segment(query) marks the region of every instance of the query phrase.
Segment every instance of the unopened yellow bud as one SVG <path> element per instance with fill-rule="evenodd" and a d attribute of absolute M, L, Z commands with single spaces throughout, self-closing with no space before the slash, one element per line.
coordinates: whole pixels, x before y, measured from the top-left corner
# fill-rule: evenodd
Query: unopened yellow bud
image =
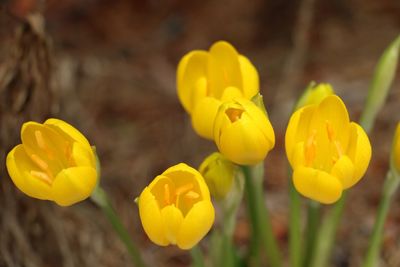
<path fill-rule="evenodd" d="M 296 109 L 296 110 L 304 106 L 312 104 L 318 104 L 326 97 L 334 94 L 334 90 L 330 84 L 323 83 L 321 83 L 315 86 L 312 84 L 308 87 L 300 98 L 297 104 Z"/>
<path fill-rule="evenodd" d="M 235 175 L 237 166 L 227 159 L 220 153 L 214 152 L 205 159 L 202 163 L 199 168 L 200 173 L 202 174 L 207 184 L 211 194 L 218 199 L 223 199 L 230 191 L 232 187 L 233 180 Z"/>
<path fill-rule="evenodd" d="M 237 98 L 238 99 L 222 104 L 218 111 L 214 125 L 214 140 L 219 150 L 226 158 L 235 163 L 243 165 L 254 165 L 264 160 L 270 150 L 274 147 L 275 141 L 275 135 L 271 124 L 266 114 L 251 101 L 243 98 Z"/>

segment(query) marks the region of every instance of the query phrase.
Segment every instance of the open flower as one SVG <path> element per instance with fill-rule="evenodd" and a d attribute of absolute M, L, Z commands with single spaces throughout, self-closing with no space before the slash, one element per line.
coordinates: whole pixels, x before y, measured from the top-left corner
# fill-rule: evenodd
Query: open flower
<path fill-rule="evenodd" d="M 349 121 L 349 116 L 346 107 L 340 98 L 335 95 L 331 95 L 322 100 L 318 105 L 308 105 L 298 110 L 292 115 L 287 128 L 285 140 L 287 157 L 293 169 L 293 181 L 296 189 L 305 196 L 323 203 L 333 203 L 339 199 L 343 190 L 352 186 L 360 180 L 364 174 L 368 166 L 371 156 L 371 147 L 368 137 L 363 129 L 356 123 Z"/>
<path fill-rule="evenodd" d="M 400 175 L 400 122 L 397 126 L 394 139 L 393 141 L 392 152 L 392 166 L 399 175 Z"/>
<path fill-rule="evenodd" d="M 259 90 L 259 79 L 258 74 L 255 68 L 247 58 L 237 52 L 228 42 L 220 41 L 212 45 L 209 51 L 197 50 L 190 52 L 183 57 L 178 65 L 177 76 L 177 90 L 179 99 L 186 111 L 191 115 L 193 128 L 201 136 L 208 139 L 213 139 L 213 125 L 216 114 L 221 103 L 232 99 L 236 97 L 243 97 L 250 100 Z"/>
<path fill-rule="evenodd" d="M 228 159 L 235 163 L 243 165 L 254 165 L 264 160 L 270 150 L 274 147 L 275 141 L 275 135 L 271 124 L 266 114 L 251 101 L 243 98 L 237 98 L 234 100 L 222 104 L 218 111 L 215 121 L 214 128 L 214 140 L 220 152 Z"/>
<path fill-rule="evenodd" d="M 222 199 L 230 192 L 234 178 L 236 172 L 237 166 L 226 158 L 220 153 L 214 152 L 205 159 L 202 163 L 199 168 L 200 173 L 202 174 L 205 180 L 212 195 L 218 199 Z"/>
<path fill-rule="evenodd" d="M 206 184 L 203 178 L 199 172 L 185 164 L 181 163 L 168 169 L 156 178 L 144 189 L 139 198 L 139 211 L 142 224 L 145 231 L 149 238 L 155 243 L 161 246 L 166 246 L 170 244 L 175 244 L 182 249 L 190 249 L 200 241 L 207 233 L 210 229 L 214 221 L 214 209 L 210 199 L 210 194 Z"/>
<path fill-rule="evenodd" d="M 9 174 L 13 182 L 21 191 L 30 196 L 35 198 L 54 201 L 61 206 L 67 206 L 83 200 L 90 196 L 97 182 L 96 162 L 94 153 L 88 141 L 77 129 L 63 121 L 56 119 L 48 119 L 42 124 L 34 122 L 28 122 L 23 125 L 21 131 L 22 144 L 20 144 L 10 151 L 7 157 L 6 163 Z"/>

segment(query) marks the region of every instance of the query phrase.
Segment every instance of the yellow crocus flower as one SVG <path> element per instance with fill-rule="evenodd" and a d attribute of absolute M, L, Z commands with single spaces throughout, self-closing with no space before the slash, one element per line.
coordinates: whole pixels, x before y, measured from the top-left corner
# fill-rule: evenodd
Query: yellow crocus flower
<path fill-rule="evenodd" d="M 210 229 L 214 221 L 214 209 L 210 199 L 210 194 L 204 179 L 198 171 L 181 162 L 180 164 L 167 168 L 167 170 L 157 177 L 144 189 L 139 198 L 139 211 L 142 225 L 146 233 L 151 240 L 158 245 L 162 246 L 166 246 L 170 244 L 175 244 L 182 249 L 190 249 L 200 241 L 207 233 Z"/>
<path fill-rule="evenodd" d="M 392 152 L 392 164 L 395 169 L 395 170 L 400 176 L 400 122 L 397 126 L 393 143 Z"/>
<path fill-rule="evenodd" d="M 90 196 L 97 183 L 97 176 L 95 155 L 87 139 L 75 128 L 62 120 L 54 119 L 48 119 L 42 124 L 31 121 L 23 124 L 21 131 L 21 137 L 22 143 L 13 148 L 7 156 L 6 165 L 10 176 L 15 185 L 23 192 L 29 196 L 35 198 L 54 201 L 61 206 L 68 206 L 83 200 Z"/>
<path fill-rule="evenodd" d="M 192 125 L 197 134 L 208 139 L 213 139 L 213 125 L 216 114 L 221 103 L 225 101 L 231 100 L 236 97 L 242 97 L 250 99 L 259 92 L 259 79 L 257 71 L 250 61 L 244 56 L 239 54 L 232 45 L 224 41 L 219 41 L 212 45 L 209 51 L 197 50 L 190 52 L 183 57 L 178 65 L 177 74 L 177 91 L 179 99 L 186 111 L 191 115 L 192 121 Z"/>
<path fill-rule="evenodd" d="M 237 166 L 226 158 L 220 153 L 214 152 L 205 159 L 202 163 L 199 168 L 200 173 L 202 174 L 207 184 L 211 194 L 218 199 L 223 199 L 230 191 L 232 187 L 233 180 L 237 170 Z"/>
<path fill-rule="evenodd" d="M 275 141 L 275 135 L 271 124 L 266 114 L 251 101 L 243 98 L 238 98 L 222 104 L 218 111 L 215 121 L 214 128 L 214 140 L 220 152 L 227 158 L 236 164 L 247 165 L 254 165 L 264 160 L 270 150 L 274 147 Z"/>
<path fill-rule="evenodd" d="M 328 204 L 336 201 L 340 198 L 342 191 L 352 186 L 360 180 L 364 174 L 368 166 L 371 156 L 371 146 L 368 137 L 363 129 L 356 122 L 350 122 L 347 110 L 341 99 L 335 95 L 330 95 L 325 98 L 317 105 L 308 105 L 296 111 L 291 117 L 287 129 L 285 139 L 287 157 L 293 169 L 293 181 L 296 189 L 303 195 L 319 202 Z"/>

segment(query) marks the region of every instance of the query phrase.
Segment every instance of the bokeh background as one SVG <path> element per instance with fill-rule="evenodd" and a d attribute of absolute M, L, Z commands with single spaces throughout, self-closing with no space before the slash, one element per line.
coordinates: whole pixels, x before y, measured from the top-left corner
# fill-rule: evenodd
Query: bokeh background
<path fill-rule="evenodd" d="M 330 82 L 347 105 L 352 119 L 358 121 L 376 62 L 385 48 L 400 32 L 400 2 L 396 0 L 235 0 L 208 1 L 150 0 L 8 0 L 0 0 L 0 7 L 0 222 L 0 266 L 54 267 L 91 266 L 132 266 L 126 250 L 99 209 L 88 200 L 67 208 L 61 208 L 52 203 L 28 198 L 13 186 L 4 168 L 4 157 L 11 147 L 19 143 L 19 129 L 24 120 L 42 121 L 51 116 L 62 118 L 79 128 L 97 148 L 102 165 L 102 184 L 134 239 L 140 245 L 143 256 L 151 266 L 190 266 L 190 255 L 173 247 L 162 248 L 151 244 L 142 230 L 134 200 L 149 181 L 168 167 L 182 161 L 197 167 L 204 157 L 216 149 L 213 143 L 203 140 L 194 134 L 188 117 L 178 102 L 175 85 L 176 66 L 183 55 L 192 49 L 208 49 L 216 40 L 227 40 L 251 60 L 259 71 L 262 92 L 277 136 L 277 144 L 266 160 L 265 195 L 282 251 L 287 256 L 288 191 L 284 150 L 284 133 L 293 103 L 310 81 Z M 371 164 L 365 178 L 351 190 L 332 258 L 332 267 L 359 266 L 373 223 L 388 162 L 388 157 L 393 130 L 400 117 L 400 71 L 385 106 L 379 114 L 375 127 L 370 137 L 374 148 Z M 395 197 L 385 228 L 381 266 L 400 267 L 400 193 Z M 240 210 L 234 242 L 243 249 L 248 242 L 249 232 L 245 211 Z M 206 239 L 201 245 L 204 252 L 208 249 Z"/>

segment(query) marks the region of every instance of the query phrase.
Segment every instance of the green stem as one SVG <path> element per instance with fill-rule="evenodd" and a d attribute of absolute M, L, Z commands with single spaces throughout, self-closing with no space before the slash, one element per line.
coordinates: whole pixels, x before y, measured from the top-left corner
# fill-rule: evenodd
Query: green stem
<path fill-rule="evenodd" d="M 259 167 L 260 173 L 253 176 L 254 167 L 242 166 L 242 170 L 245 178 L 245 189 L 247 197 L 248 209 L 250 217 L 252 229 L 252 242 L 258 242 L 256 243 L 258 250 L 261 243 L 265 250 L 266 255 L 271 267 L 282 267 L 281 257 L 272 227 L 272 226 L 267 209 L 265 205 L 263 194 L 263 165 Z M 259 254 L 257 254 L 258 258 L 256 261 L 260 263 Z"/>
<path fill-rule="evenodd" d="M 376 220 L 370 240 L 368 250 L 362 267 L 371 267 L 378 266 L 377 264 L 383 235 L 384 225 L 393 196 L 400 183 L 400 177 L 397 176 L 390 171 L 389 171 L 387 175 L 383 190 L 383 196 L 380 203 Z"/>
<path fill-rule="evenodd" d="M 105 191 L 99 186 L 98 186 L 92 194 L 91 197 L 92 201 L 100 207 L 118 235 L 120 239 L 124 244 L 130 255 L 133 262 L 136 267 L 144 267 L 147 265 L 143 261 L 140 253 L 138 248 L 133 241 L 130 236 L 127 230 L 122 223 L 114 210 L 108 197 Z"/>
<path fill-rule="evenodd" d="M 289 180 L 289 206 L 290 204 L 289 210 L 290 214 L 289 215 L 289 242 L 290 264 L 291 267 L 300 267 L 302 259 L 301 241 L 301 224 L 300 220 L 301 214 L 300 215 L 301 209 L 301 202 L 300 195 L 294 187 L 291 177 Z M 289 170 L 289 178 L 291 175 L 291 170 Z"/>
<path fill-rule="evenodd" d="M 306 234 L 306 244 L 303 267 L 308 267 L 312 259 L 315 248 L 316 243 L 317 233 L 316 229 L 318 229 L 319 220 L 320 216 L 320 207 L 319 203 L 314 201 L 310 201 L 308 207 L 307 223 Z"/>
<path fill-rule="evenodd" d="M 340 200 L 336 203 L 331 211 L 327 215 L 323 223 L 318 232 L 318 237 L 313 258 L 310 266 L 313 267 L 327 266 L 327 262 L 333 246 L 335 239 L 336 229 L 338 228 L 340 221 L 344 208 L 345 201 L 347 197 L 346 191 L 344 192 Z"/>
<path fill-rule="evenodd" d="M 192 259 L 192 267 L 203 267 L 205 266 L 204 261 L 203 253 L 198 245 L 195 245 L 190 251 L 190 252 Z"/>

